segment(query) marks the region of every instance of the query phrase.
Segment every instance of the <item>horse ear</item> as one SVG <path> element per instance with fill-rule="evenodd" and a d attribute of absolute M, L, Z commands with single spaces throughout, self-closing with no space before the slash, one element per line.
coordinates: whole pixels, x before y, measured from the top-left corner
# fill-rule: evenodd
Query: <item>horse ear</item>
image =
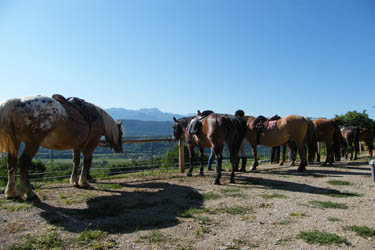
<path fill-rule="evenodd" d="M 123 121 L 121 119 L 120 122 L 117 124 L 121 126 Z"/>
<path fill-rule="evenodd" d="M 174 116 L 173 118 L 174 122 L 177 122 L 177 120 Z"/>
<path fill-rule="evenodd" d="M 197 115 L 201 115 L 201 114 L 200 110 L 197 110 Z"/>

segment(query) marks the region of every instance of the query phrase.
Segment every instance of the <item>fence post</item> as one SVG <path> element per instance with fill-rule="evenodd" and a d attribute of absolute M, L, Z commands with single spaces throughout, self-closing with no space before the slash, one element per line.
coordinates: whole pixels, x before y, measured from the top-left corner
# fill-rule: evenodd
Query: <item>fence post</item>
<path fill-rule="evenodd" d="M 179 140 L 179 168 L 180 173 L 184 173 L 185 168 L 184 163 L 184 140 L 182 139 L 183 140 Z"/>

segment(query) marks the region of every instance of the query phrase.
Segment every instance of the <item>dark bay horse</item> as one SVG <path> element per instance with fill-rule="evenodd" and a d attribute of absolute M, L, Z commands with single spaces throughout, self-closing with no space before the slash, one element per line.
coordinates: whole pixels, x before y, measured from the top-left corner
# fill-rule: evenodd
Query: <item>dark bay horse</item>
<path fill-rule="evenodd" d="M 369 157 L 373 157 L 373 147 L 375 135 L 374 131 L 370 130 L 372 129 L 363 128 L 360 130 L 359 139 L 359 140 L 365 142 L 366 145 L 368 149 Z"/>
<path fill-rule="evenodd" d="M 258 165 L 257 152 L 257 146 L 258 144 L 266 146 L 273 147 L 279 146 L 288 143 L 291 139 L 296 143 L 301 159 L 300 167 L 298 167 L 298 171 L 304 171 L 307 163 L 306 145 L 309 139 L 308 121 L 304 117 L 296 115 L 290 115 L 275 121 L 271 121 L 263 130 L 259 132 L 256 127 L 254 127 L 255 118 L 250 116 L 246 117 L 247 123 L 247 130 L 246 137 L 252 148 L 254 157 L 254 162 L 251 170 L 255 170 Z"/>
<path fill-rule="evenodd" d="M 203 159 L 204 153 L 203 155 L 204 148 L 208 148 L 212 146 L 209 143 L 208 139 L 203 136 L 198 137 L 197 135 L 189 135 L 189 126 L 192 121 L 197 116 L 191 116 L 189 117 L 184 117 L 179 119 L 173 118 L 174 122 L 172 127 L 173 129 L 173 137 L 175 140 L 179 140 L 183 139 L 187 142 L 187 146 L 189 154 L 189 170 L 186 176 L 192 176 L 194 156 L 194 147 L 197 146 L 199 147 L 200 167 L 200 175 L 202 176 L 204 175 L 203 168 Z"/>
<path fill-rule="evenodd" d="M 327 150 L 327 156 L 324 165 L 328 164 L 332 165 L 334 161 L 336 155 L 336 160 L 340 160 L 341 135 L 339 127 L 339 121 L 335 119 L 318 118 L 311 121 L 314 126 L 314 132 L 315 144 L 312 150 L 312 154 L 311 159 L 313 161 L 316 152 L 317 154 L 317 161 L 320 162 L 320 152 L 318 144 L 320 142 L 325 142 Z"/>
<path fill-rule="evenodd" d="M 236 116 L 223 114 L 211 113 L 202 122 L 202 127 L 201 131 L 197 135 L 198 140 L 205 140 L 207 139 L 216 158 L 216 177 L 213 184 L 218 185 L 220 184 L 221 175 L 222 159 L 222 154 L 224 143 L 227 144 L 230 153 L 230 157 L 232 166 L 231 171 L 230 183 L 234 183 L 235 171 L 234 173 L 236 160 L 242 142 L 245 137 L 246 131 L 246 122 L 244 118 Z"/>
<path fill-rule="evenodd" d="M 35 195 L 30 184 L 28 173 L 32 159 L 37 152 L 40 146 L 51 149 L 62 150 L 73 149 L 74 157 L 74 165 L 70 182 L 76 186 L 88 186 L 87 178 L 89 178 L 89 169 L 92 159 L 92 153 L 96 147 L 101 136 L 105 136 L 106 140 L 113 149 L 118 153 L 122 152 L 122 140 L 123 129 L 121 123 L 118 123 L 112 119 L 107 112 L 100 108 L 79 98 L 74 98 L 70 101 L 59 95 L 54 95 L 54 98 L 38 96 L 10 99 L 0 104 L 0 152 L 7 152 L 8 182 L 5 191 L 6 198 L 16 198 L 27 199 L 31 198 Z M 20 190 L 16 189 L 15 172 L 17 164 L 20 168 Z M 77 171 L 80 159 L 80 152 L 82 152 L 84 157 L 84 162 L 79 181 Z M 25 146 L 21 155 L 18 160 L 19 149 L 22 142 Z"/>
<path fill-rule="evenodd" d="M 350 153 L 350 160 L 353 160 L 353 150 L 354 152 L 354 160 L 357 160 L 357 157 L 359 153 L 359 143 L 360 129 L 359 127 L 351 126 L 344 126 L 339 130 L 341 130 L 342 142 L 342 153 L 346 160 L 348 157 L 348 150 Z"/>

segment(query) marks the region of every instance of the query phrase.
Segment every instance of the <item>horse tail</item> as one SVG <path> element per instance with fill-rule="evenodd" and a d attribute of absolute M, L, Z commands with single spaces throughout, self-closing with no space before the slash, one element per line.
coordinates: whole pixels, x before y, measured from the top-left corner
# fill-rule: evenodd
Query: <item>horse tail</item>
<path fill-rule="evenodd" d="M 341 132 L 338 124 L 334 122 L 334 124 L 333 122 L 335 128 L 333 142 L 334 151 L 335 155 L 335 159 L 336 161 L 340 161 L 341 155 Z"/>
<path fill-rule="evenodd" d="M 19 100 L 17 99 L 10 99 L 0 104 L 0 153 L 2 152 L 6 152 L 13 155 L 17 155 L 18 151 L 18 144 L 20 143 L 17 143 L 15 128 L 12 117 L 12 114 Z"/>

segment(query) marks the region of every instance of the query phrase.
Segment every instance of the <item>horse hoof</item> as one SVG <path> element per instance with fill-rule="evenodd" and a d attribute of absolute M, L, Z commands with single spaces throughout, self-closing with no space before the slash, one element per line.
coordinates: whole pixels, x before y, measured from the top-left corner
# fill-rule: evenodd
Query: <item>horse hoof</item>
<path fill-rule="evenodd" d="M 25 201 L 30 200 L 36 197 L 36 194 L 32 191 L 28 191 L 30 192 L 27 192 L 21 195 L 20 198 Z"/>
<path fill-rule="evenodd" d="M 305 166 L 299 166 L 297 169 L 297 171 L 301 172 L 305 170 L 306 170 Z"/>
<path fill-rule="evenodd" d="M 230 179 L 230 183 L 234 184 L 235 183 L 234 179 Z"/>
<path fill-rule="evenodd" d="M 250 168 L 250 171 L 255 171 L 256 169 L 256 167 L 254 166 Z"/>
<path fill-rule="evenodd" d="M 214 185 L 220 185 L 220 181 L 216 179 L 211 183 Z"/>
<path fill-rule="evenodd" d="M 279 163 L 279 166 L 283 166 L 283 163 Z"/>
<path fill-rule="evenodd" d="M 246 170 L 247 169 L 240 169 L 239 172 L 244 172 L 245 174 Z"/>
<path fill-rule="evenodd" d="M 200 176 L 204 176 L 204 173 L 203 172 L 198 175 Z"/>
<path fill-rule="evenodd" d="M 86 180 L 90 183 L 95 183 L 98 181 L 94 178 L 90 177 Z"/>
<path fill-rule="evenodd" d="M 89 183 L 86 181 L 84 181 L 80 179 L 78 183 L 79 183 L 79 187 L 84 187 L 82 188 L 87 187 L 89 186 Z"/>
<path fill-rule="evenodd" d="M 191 171 L 190 173 L 189 171 L 186 175 L 187 177 L 191 177 L 192 175 Z"/>
<path fill-rule="evenodd" d="M 78 181 L 78 179 L 74 180 L 76 179 L 70 179 L 70 184 L 75 187 L 78 187 L 79 186 Z"/>
<path fill-rule="evenodd" d="M 207 171 L 213 171 L 213 169 L 212 168 L 208 168 Z"/>

